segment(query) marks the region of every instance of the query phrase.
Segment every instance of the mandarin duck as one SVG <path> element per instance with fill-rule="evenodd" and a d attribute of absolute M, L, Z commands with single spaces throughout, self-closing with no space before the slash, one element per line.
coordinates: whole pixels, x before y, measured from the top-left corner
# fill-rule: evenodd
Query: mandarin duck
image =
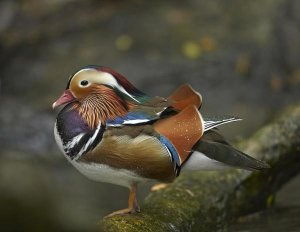
<path fill-rule="evenodd" d="M 181 170 L 215 170 L 233 167 L 251 170 L 261 170 L 269 167 L 269 165 L 253 158 L 232 147 L 218 132 L 216 127 L 220 125 L 241 120 L 235 117 L 203 118 L 199 111 L 202 103 L 202 96 L 189 85 L 182 85 L 167 98 L 159 97 L 150 97 L 130 83 L 124 76 L 108 67 L 96 66 L 86 66 L 70 77 L 66 88 L 62 95 L 53 103 L 53 108 L 64 105 L 62 109 L 58 114 L 54 129 L 55 139 L 60 149 L 73 166 L 90 179 L 97 181 L 112 183 L 130 188 L 128 208 L 112 213 L 111 215 L 139 212 L 139 208 L 136 196 L 137 184 L 145 181 L 171 182 L 179 175 Z"/>

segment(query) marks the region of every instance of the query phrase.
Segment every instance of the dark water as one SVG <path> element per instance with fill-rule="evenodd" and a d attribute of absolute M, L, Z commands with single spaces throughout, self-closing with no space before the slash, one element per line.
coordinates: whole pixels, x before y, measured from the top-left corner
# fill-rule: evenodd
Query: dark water
<path fill-rule="evenodd" d="M 230 227 L 228 231 L 243 232 L 259 232 L 263 231 L 274 232 L 281 232 L 285 231 L 292 232 L 300 231 L 300 176 L 298 176 L 284 187 L 277 195 L 277 202 L 273 208 L 265 211 L 248 216 L 239 220 L 240 222 L 235 224 Z"/>
<path fill-rule="evenodd" d="M 286 208 L 276 208 L 262 213 L 258 215 L 252 216 L 254 217 L 247 222 L 238 224 L 231 227 L 229 231 L 244 232 L 257 232 L 266 231 L 275 232 L 290 231 L 288 232 L 295 231 L 300 231 L 300 207 L 288 207 Z"/>

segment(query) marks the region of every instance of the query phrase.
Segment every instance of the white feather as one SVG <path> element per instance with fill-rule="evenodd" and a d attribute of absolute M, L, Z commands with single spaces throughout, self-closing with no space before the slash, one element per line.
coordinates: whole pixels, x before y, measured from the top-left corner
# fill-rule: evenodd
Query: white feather
<path fill-rule="evenodd" d="M 64 150 L 67 150 L 74 147 L 75 145 L 79 143 L 80 139 L 84 136 L 84 133 L 82 133 L 78 135 L 72 138 L 73 139 L 69 142 L 64 146 L 63 145 Z"/>
<path fill-rule="evenodd" d="M 64 149 L 62 140 L 58 132 L 57 127 L 57 122 L 55 122 L 54 129 L 54 136 L 57 144 L 60 150 L 64 153 Z"/>
<path fill-rule="evenodd" d="M 219 119 L 213 120 L 204 120 L 204 131 L 207 131 L 212 129 L 218 126 L 229 123 L 239 121 L 243 119 L 232 117 L 230 118 L 226 118 L 218 120 Z"/>
<path fill-rule="evenodd" d="M 229 166 L 220 162 L 209 158 L 202 153 L 197 151 L 194 151 L 189 158 L 184 164 L 182 170 L 220 170 L 229 168 Z"/>
<path fill-rule="evenodd" d="M 128 125 L 133 124 L 137 124 L 147 122 L 151 120 L 147 119 L 135 119 L 133 120 L 124 120 L 123 124 Z"/>
<path fill-rule="evenodd" d="M 130 187 L 131 183 L 134 182 L 143 182 L 152 181 L 149 179 L 140 177 L 133 172 L 127 170 L 121 169 L 116 169 L 112 168 L 107 165 L 103 164 L 91 163 L 86 163 L 78 161 L 70 161 L 75 168 L 84 175 L 90 179 L 95 181 L 102 182 L 110 183 L 127 187 Z"/>

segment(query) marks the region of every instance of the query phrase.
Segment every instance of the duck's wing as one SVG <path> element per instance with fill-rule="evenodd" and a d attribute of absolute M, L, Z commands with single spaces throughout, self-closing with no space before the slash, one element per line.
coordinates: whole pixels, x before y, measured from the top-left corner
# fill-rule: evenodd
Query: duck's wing
<path fill-rule="evenodd" d="M 118 169 L 132 170 L 146 178 L 157 179 L 163 181 L 169 181 L 179 174 L 180 168 L 191 152 L 193 147 L 201 137 L 204 130 L 203 121 L 198 109 L 194 106 L 189 106 L 178 113 L 156 121 L 152 124 L 126 125 L 119 127 L 108 127 L 103 135 L 102 140 L 89 152 L 80 157 L 80 161 L 105 164 Z"/>
<path fill-rule="evenodd" d="M 164 98 L 160 97 L 155 97 L 150 99 L 146 102 L 142 104 L 133 107 L 128 113 L 124 115 L 111 120 L 108 120 L 105 124 L 109 127 L 121 127 L 125 125 L 136 125 L 148 123 L 154 121 L 158 119 L 162 116 L 162 114 L 168 111 L 172 108 L 172 106 L 171 102 Z"/>
<path fill-rule="evenodd" d="M 187 84 L 180 87 L 169 96 L 168 98 L 158 97 L 149 98 L 141 104 L 137 105 L 130 110 L 127 114 L 116 118 L 112 120 L 107 121 L 106 125 L 110 127 L 119 127 L 125 125 L 136 125 L 154 122 L 159 119 L 170 115 L 175 114 L 183 110 L 189 106 L 194 106 L 198 109 L 202 103 L 202 99 L 200 94 L 193 90 L 191 86 Z"/>
<path fill-rule="evenodd" d="M 154 130 L 152 125 L 124 125 L 121 127 L 111 127 L 106 129 L 101 141 L 90 151 L 80 157 L 79 161 L 89 163 L 105 165 L 113 169 L 115 173 L 123 173 L 122 176 L 127 176 L 134 179 L 135 177 L 137 182 L 142 178 L 153 179 L 164 182 L 168 182 L 173 180 L 176 177 L 178 168 L 172 154 L 167 147 L 164 142 L 162 142 L 159 134 Z"/>

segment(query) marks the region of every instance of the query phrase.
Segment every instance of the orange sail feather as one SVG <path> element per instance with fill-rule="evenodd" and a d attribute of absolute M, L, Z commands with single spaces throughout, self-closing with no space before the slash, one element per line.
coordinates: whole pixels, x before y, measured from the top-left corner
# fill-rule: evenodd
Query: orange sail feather
<path fill-rule="evenodd" d="M 192 148 L 196 143 L 202 136 L 204 131 L 204 127 L 203 120 L 198 110 L 195 105 L 190 105 L 183 110 L 177 114 L 171 117 L 159 120 L 154 125 L 154 129 L 160 134 L 164 136 L 173 144 L 177 151 L 180 158 L 180 165 L 187 159 L 189 155 L 192 150 Z"/>
<path fill-rule="evenodd" d="M 192 88 L 189 84 L 185 84 L 180 87 L 169 96 L 168 99 L 172 101 L 172 105 L 175 109 L 179 110 L 183 110 L 185 108 L 190 105 L 194 105 L 195 107 L 199 109 L 201 107 L 202 101 L 202 96 Z"/>

